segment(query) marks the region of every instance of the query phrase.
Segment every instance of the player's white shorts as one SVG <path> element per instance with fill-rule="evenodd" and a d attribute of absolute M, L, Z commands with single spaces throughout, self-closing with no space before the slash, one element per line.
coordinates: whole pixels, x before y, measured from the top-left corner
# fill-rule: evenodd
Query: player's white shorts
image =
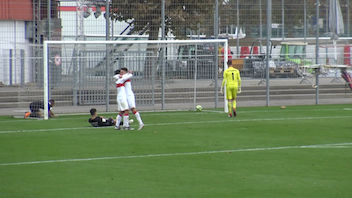
<path fill-rule="evenodd" d="M 132 95 L 128 95 L 127 98 L 128 105 L 130 109 L 132 108 L 136 108 L 135 99 L 135 97 L 133 93 Z"/>
<path fill-rule="evenodd" d="M 129 108 L 126 95 L 125 93 L 121 94 L 118 94 L 117 97 L 117 103 L 118 111 L 124 111 L 129 109 Z"/>

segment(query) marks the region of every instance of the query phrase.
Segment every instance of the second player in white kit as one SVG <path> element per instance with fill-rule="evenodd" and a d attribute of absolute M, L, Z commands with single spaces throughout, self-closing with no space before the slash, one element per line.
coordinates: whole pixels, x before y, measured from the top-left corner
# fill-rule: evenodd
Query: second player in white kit
<path fill-rule="evenodd" d="M 125 94 L 127 101 L 128 106 L 132 111 L 139 123 L 139 127 L 138 130 L 141 130 L 144 126 L 144 124 L 139 113 L 136 108 L 135 100 L 135 96 L 133 91 L 132 89 L 131 78 L 133 77 L 132 73 L 129 73 L 127 68 L 121 68 L 120 73 L 119 75 L 115 75 L 114 78 L 117 79 L 116 83 L 118 82 L 123 84 L 124 85 L 120 87 L 123 87 L 125 90 Z M 124 124 L 127 120 L 128 123 L 128 110 L 127 113 L 127 119 L 126 117 L 126 113 L 125 111 L 123 115 L 121 110 L 119 114 L 117 117 L 116 129 L 119 125 L 118 121 L 120 120 L 121 122 L 121 113 L 123 116 L 124 120 Z M 123 90 L 122 92 L 118 93 L 118 97 L 119 98 L 120 93 L 122 96 L 123 92 Z M 126 101 L 122 100 L 120 101 L 124 102 Z M 118 104 L 118 107 L 122 105 Z M 118 103 L 119 103 L 119 99 L 118 99 Z M 124 106 L 122 109 L 125 108 Z"/>

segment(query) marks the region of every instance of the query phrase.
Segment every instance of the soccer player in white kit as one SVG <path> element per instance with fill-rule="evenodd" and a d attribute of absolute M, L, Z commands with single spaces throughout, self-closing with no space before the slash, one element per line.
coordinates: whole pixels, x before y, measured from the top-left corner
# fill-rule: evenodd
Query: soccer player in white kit
<path fill-rule="evenodd" d="M 115 71 L 115 74 L 114 79 L 116 80 L 117 96 L 117 104 L 119 113 L 116 119 L 116 124 L 115 129 L 119 130 L 120 129 L 120 125 L 119 127 L 122 117 L 123 119 L 123 129 L 127 130 L 131 130 L 130 126 L 129 125 L 129 108 L 127 100 L 127 96 L 125 86 L 126 77 L 124 77 L 117 71 Z"/>
<path fill-rule="evenodd" d="M 139 123 L 139 126 L 138 130 L 141 130 L 144 126 L 144 124 L 139 113 L 136 108 L 135 100 L 135 96 L 133 91 L 132 88 L 131 79 L 133 75 L 131 74 L 133 73 L 129 73 L 127 68 L 123 67 L 125 68 L 121 68 L 120 73 L 122 76 L 123 74 L 123 79 L 125 79 L 125 81 L 124 83 L 127 96 L 127 99 L 128 105 L 132 112 L 135 116 Z"/>

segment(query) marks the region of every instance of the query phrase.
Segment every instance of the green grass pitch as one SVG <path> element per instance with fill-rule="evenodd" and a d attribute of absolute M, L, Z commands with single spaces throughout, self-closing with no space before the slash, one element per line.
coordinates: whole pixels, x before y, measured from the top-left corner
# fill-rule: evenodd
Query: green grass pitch
<path fill-rule="evenodd" d="M 290 106 L 283 110 L 278 107 L 251 107 L 238 109 L 238 117 L 234 119 L 219 111 L 206 110 L 199 112 L 160 112 L 140 113 L 146 125 L 142 131 L 117 131 L 112 128 L 92 128 L 87 121 L 88 115 L 61 116 L 47 121 L 41 120 L 26 120 L 0 116 L 0 197 L 5 198 L 52 198 L 91 198 L 125 197 L 132 198 L 185 197 L 200 198 L 211 197 L 272 198 L 276 197 L 285 198 L 297 197 L 318 198 L 327 197 L 352 198 L 352 104 L 346 105 Z M 136 127 L 136 121 L 132 124 Z"/>

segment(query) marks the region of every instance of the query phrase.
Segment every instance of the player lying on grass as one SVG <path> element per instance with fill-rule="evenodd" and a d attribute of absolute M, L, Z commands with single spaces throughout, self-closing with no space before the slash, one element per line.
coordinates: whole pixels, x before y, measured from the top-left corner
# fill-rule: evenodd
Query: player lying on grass
<path fill-rule="evenodd" d="M 141 130 L 144 126 L 144 124 L 139 113 L 136 108 L 135 101 L 135 97 L 134 93 L 132 89 L 131 81 L 132 75 L 133 77 L 132 72 L 129 72 L 127 68 L 121 68 L 121 70 L 119 70 L 115 71 L 115 74 L 114 79 L 117 80 L 123 80 L 123 85 L 124 85 L 127 102 L 129 107 L 135 116 L 139 123 L 139 127 L 138 130 Z M 118 124 L 122 117 L 121 116 L 121 112 L 117 117 L 116 129 L 119 129 L 119 125 Z M 128 116 L 127 119 L 128 121 Z"/>
<path fill-rule="evenodd" d="M 24 119 L 25 118 L 32 117 L 39 118 L 43 117 L 43 113 L 41 111 L 42 108 L 44 111 L 44 102 L 42 101 L 35 101 L 31 103 L 30 102 L 29 109 L 30 107 L 30 111 L 25 113 Z M 48 110 L 49 116 L 50 118 L 55 117 L 55 116 L 52 110 L 53 110 L 53 106 L 55 106 L 55 101 L 52 99 L 50 99 L 48 105 Z"/>
<path fill-rule="evenodd" d="M 232 64 L 232 60 L 229 60 L 227 64 L 228 64 L 228 69 L 225 70 L 223 74 L 223 79 L 221 88 L 220 92 L 223 93 L 223 88 L 225 85 L 226 89 L 226 98 L 228 101 L 228 108 L 229 112 L 228 117 L 236 117 L 237 113 L 236 112 L 236 104 L 237 94 L 242 92 L 241 91 L 241 80 L 239 70 L 235 69 Z"/>
<path fill-rule="evenodd" d="M 91 118 L 89 118 L 88 122 L 94 127 L 99 127 L 110 126 L 114 126 L 115 124 L 115 120 L 112 118 L 105 119 L 104 117 L 100 116 L 98 116 L 97 111 L 95 108 L 91 108 L 93 109 L 90 109 Z"/>

